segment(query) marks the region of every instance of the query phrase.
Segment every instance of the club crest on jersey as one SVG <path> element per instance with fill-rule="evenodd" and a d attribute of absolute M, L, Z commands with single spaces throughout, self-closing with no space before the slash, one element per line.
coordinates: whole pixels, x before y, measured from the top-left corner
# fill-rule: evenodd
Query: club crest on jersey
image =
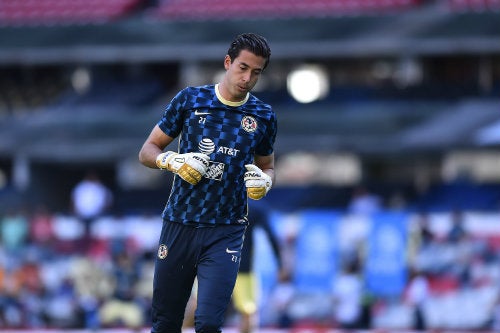
<path fill-rule="evenodd" d="M 242 128 L 247 132 L 251 133 L 256 131 L 257 127 L 257 122 L 254 117 L 248 116 L 244 116 L 242 119 L 241 124 Z"/>
<path fill-rule="evenodd" d="M 158 258 L 161 259 L 165 259 L 168 254 L 168 248 L 165 244 L 161 244 L 159 247 L 158 252 Z"/>

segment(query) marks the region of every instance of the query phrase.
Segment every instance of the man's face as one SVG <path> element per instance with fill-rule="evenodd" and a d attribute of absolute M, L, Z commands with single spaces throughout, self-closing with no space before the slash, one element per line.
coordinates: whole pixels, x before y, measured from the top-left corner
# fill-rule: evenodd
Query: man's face
<path fill-rule="evenodd" d="M 224 79 L 227 90 L 230 95 L 225 97 L 232 101 L 240 101 L 244 99 L 249 91 L 251 91 L 257 82 L 264 68 L 266 60 L 265 58 L 256 55 L 246 50 L 242 50 L 232 63 L 230 58 L 227 54 L 224 60 L 224 66 L 226 70 L 225 78 Z"/>

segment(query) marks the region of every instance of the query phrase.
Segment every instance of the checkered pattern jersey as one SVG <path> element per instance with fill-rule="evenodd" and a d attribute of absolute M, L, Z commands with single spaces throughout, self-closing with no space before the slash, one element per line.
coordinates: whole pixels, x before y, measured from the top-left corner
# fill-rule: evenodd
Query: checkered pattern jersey
<path fill-rule="evenodd" d="M 174 138 L 179 137 L 178 153 L 201 152 L 210 156 L 210 165 L 207 173 L 198 184 L 192 185 L 176 176 L 173 183 L 171 192 L 162 216 L 164 220 L 200 226 L 219 224 L 247 223 L 247 199 L 244 181 L 245 164 L 253 163 L 254 154 L 265 156 L 272 154 L 277 130 L 276 116 L 271 107 L 250 94 L 246 102 L 240 105 L 226 105 L 217 96 L 214 84 L 197 87 L 188 87 L 180 91 L 170 102 L 158 124 L 164 133 Z"/>

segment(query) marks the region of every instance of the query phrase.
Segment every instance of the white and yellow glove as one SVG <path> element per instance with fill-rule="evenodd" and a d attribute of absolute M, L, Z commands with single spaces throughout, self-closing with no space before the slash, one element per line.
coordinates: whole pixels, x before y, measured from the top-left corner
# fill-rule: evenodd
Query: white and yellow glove
<path fill-rule="evenodd" d="M 179 175 L 184 180 L 195 186 L 201 179 L 206 172 L 209 166 L 209 158 L 207 155 L 200 153 L 191 153 L 181 154 L 170 151 L 159 154 L 156 159 L 156 165 L 161 169 L 166 169 Z"/>
<path fill-rule="evenodd" d="M 272 180 L 270 176 L 263 172 L 260 168 L 252 164 L 248 164 L 244 167 L 246 167 L 247 171 L 244 176 L 245 185 L 247 189 L 247 193 L 248 197 L 254 200 L 259 200 L 265 196 L 272 186 Z"/>

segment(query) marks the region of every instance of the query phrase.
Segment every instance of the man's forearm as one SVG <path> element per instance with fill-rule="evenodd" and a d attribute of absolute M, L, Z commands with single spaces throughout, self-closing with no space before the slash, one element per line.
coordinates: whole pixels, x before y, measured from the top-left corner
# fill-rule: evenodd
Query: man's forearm
<path fill-rule="evenodd" d="M 140 151 L 139 155 L 139 159 L 142 164 L 150 168 L 158 168 L 156 161 L 157 156 L 162 152 L 158 147 L 151 144 L 145 144 Z"/>

